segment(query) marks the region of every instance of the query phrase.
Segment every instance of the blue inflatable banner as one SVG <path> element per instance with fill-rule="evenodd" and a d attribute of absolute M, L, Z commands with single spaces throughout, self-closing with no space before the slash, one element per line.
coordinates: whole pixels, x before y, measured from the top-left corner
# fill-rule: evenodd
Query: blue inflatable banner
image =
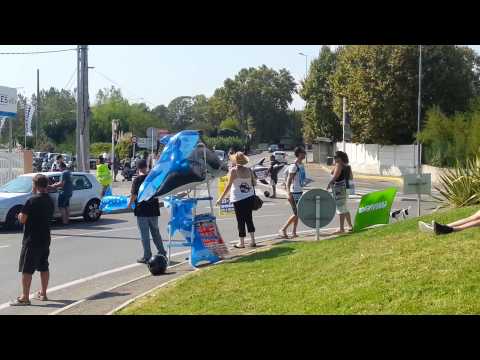
<path fill-rule="evenodd" d="M 203 182 L 207 179 L 207 170 L 210 175 L 214 177 L 225 175 L 228 170 L 227 166 L 221 162 L 216 154 L 210 150 L 206 148 L 206 161 L 208 169 L 205 167 L 204 150 L 203 146 L 199 146 L 201 142 L 199 131 L 188 130 L 184 130 L 167 139 L 168 141 L 160 157 L 155 166 L 149 173 L 139 190 L 138 202 L 146 201 L 153 197 L 161 197 L 180 192 L 193 187 L 197 184 Z"/>
<path fill-rule="evenodd" d="M 101 201 L 99 209 L 103 212 L 105 213 L 109 213 L 114 211 L 125 210 L 127 209 L 130 198 L 129 196 L 121 195 L 111 195 L 109 196 L 104 196 Z M 132 207 L 133 209 L 135 206 L 133 202 Z"/>

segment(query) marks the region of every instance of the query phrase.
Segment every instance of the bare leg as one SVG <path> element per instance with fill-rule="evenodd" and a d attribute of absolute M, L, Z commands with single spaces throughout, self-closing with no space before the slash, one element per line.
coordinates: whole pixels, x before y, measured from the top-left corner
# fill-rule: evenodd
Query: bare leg
<path fill-rule="evenodd" d="M 70 223 L 69 222 L 70 214 L 70 208 L 68 207 L 64 210 L 66 210 L 66 224 Z"/>
<path fill-rule="evenodd" d="M 347 223 L 348 225 L 350 230 L 353 229 L 353 225 L 352 224 L 350 212 L 349 212 L 345 214 L 345 219 L 346 217 Z"/>
<path fill-rule="evenodd" d="M 293 222 L 293 227 L 292 236 L 293 238 L 298 237 L 297 232 L 298 220 L 298 216 L 295 216 L 295 218 Z"/>
<path fill-rule="evenodd" d="M 454 231 L 456 232 L 464 230 L 475 227 L 479 227 L 480 225 L 480 219 L 479 219 L 472 221 L 459 226 L 457 226 L 453 227 Z"/>
<path fill-rule="evenodd" d="M 67 212 L 66 208 L 60 208 L 60 210 L 62 217 L 62 222 L 65 226 L 68 223 L 67 218 Z"/>
<path fill-rule="evenodd" d="M 344 231 L 344 226 L 346 215 L 344 214 L 340 214 L 340 232 L 344 232 L 345 230 Z"/>
<path fill-rule="evenodd" d="M 244 241 L 245 238 L 243 237 L 238 238 L 240 239 L 239 245 L 242 247 L 244 247 L 245 246 Z"/>
<path fill-rule="evenodd" d="M 281 230 L 280 228 L 280 232 L 286 237 L 287 236 L 286 232 L 289 226 L 294 222 L 296 217 L 295 215 L 291 215 L 284 226 L 282 226 Z"/>
<path fill-rule="evenodd" d="M 32 274 L 30 274 L 22 273 L 22 288 L 23 294 L 21 298 L 21 300 L 25 300 L 28 301 L 29 299 L 30 288 L 32 280 Z"/>
<path fill-rule="evenodd" d="M 478 219 L 480 219 L 480 210 L 473 215 L 467 218 L 459 220 L 450 224 L 447 225 L 450 227 L 457 227 Z"/>
<path fill-rule="evenodd" d="M 46 299 L 46 295 L 49 281 L 49 271 L 44 271 L 46 272 L 40 272 L 41 286 L 41 295 L 45 297 Z"/>

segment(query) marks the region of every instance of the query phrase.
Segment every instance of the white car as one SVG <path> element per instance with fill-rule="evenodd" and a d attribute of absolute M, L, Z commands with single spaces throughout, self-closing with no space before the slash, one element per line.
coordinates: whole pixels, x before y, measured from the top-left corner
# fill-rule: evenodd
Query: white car
<path fill-rule="evenodd" d="M 286 163 L 287 162 L 286 160 L 287 154 L 285 152 L 281 151 L 275 151 L 273 154 L 276 160 L 277 161 L 282 163 Z"/>
<path fill-rule="evenodd" d="M 81 216 L 88 222 L 93 222 L 100 219 L 101 213 L 99 209 L 101 194 L 101 186 L 98 182 L 93 174 L 78 172 L 72 172 L 73 192 L 70 202 L 70 212 L 72 217 Z M 4 224 L 7 229 L 16 229 L 20 228 L 17 216 L 26 202 L 32 196 L 32 179 L 37 173 L 31 173 L 22 175 L 0 187 L 0 224 Z M 40 174 L 48 176 L 50 185 L 57 182 L 61 179 L 61 172 L 44 172 Z M 58 207 L 58 191 L 53 191 L 49 193 L 55 205 L 54 218 L 60 218 L 61 216 Z"/>

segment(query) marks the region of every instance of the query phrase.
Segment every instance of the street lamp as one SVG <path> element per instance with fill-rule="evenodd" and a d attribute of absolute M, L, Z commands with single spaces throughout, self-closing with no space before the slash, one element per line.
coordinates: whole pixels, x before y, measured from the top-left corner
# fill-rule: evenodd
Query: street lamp
<path fill-rule="evenodd" d="M 308 55 L 306 55 L 302 52 L 299 52 L 298 54 L 305 57 L 305 80 L 306 80 L 308 72 Z"/>

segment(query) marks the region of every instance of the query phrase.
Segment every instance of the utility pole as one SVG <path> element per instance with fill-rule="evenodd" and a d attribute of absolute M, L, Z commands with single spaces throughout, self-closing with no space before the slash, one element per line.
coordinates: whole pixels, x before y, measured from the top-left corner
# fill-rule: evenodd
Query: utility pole
<path fill-rule="evenodd" d="M 419 45 L 419 73 L 418 96 L 418 100 L 417 123 L 417 173 L 420 177 L 421 171 L 421 150 L 419 138 L 421 123 L 420 124 L 421 118 L 421 89 L 422 67 L 422 45 Z M 419 192 L 417 195 L 418 217 L 421 215 L 421 194 Z"/>
<path fill-rule="evenodd" d="M 77 100 L 77 118 L 76 141 L 77 162 L 79 171 L 88 172 L 89 170 L 89 107 L 88 84 L 88 45 L 78 45 L 77 50 Z"/>
<path fill-rule="evenodd" d="M 39 69 L 37 69 L 37 85 L 36 112 L 36 127 L 35 142 L 35 146 L 37 149 L 38 152 L 38 130 L 40 123 L 40 97 L 39 78 Z"/>
<path fill-rule="evenodd" d="M 7 117 L 7 120 L 9 124 L 9 152 L 12 152 L 13 146 L 13 132 L 12 125 L 13 121 L 11 118 L 10 121 Z"/>
<path fill-rule="evenodd" d="M 342 151 L 345 152 L 346 150 L 345 135 L 346 117 L 346 99 L 347 98 L 343 97 L 343 114 L 342 118 L 343 130 L 343 135 L 342 140 L 343 138 Z"/>

